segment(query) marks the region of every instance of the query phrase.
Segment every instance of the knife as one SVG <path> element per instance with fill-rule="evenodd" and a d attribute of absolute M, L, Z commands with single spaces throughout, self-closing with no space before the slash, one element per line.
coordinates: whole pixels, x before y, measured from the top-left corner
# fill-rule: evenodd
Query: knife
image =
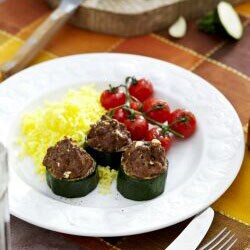
<path fill-rule="evenodd" d="M 26 67 L 42 48 L 48 43 L 51 38 L 62 26 L 71 16 L 74 12 L 80 5 L 83 0 L 62 0 L 60 4 L 33 33 L 25 42 L 15 55 L 11 60 L 3 64 L 0 68 L 0 82 L 15 73 Z"/>
<path fill-rule="evenodd" d="M 181 249 L 190 250 L 195 250 L 205 236 L 212 222 L 214 217 L 214 213 L 213 209 L 209 207 L 204 211 L 196 216 L 188 225 L 182 232 L 165 250 L 183 250 Z"/>

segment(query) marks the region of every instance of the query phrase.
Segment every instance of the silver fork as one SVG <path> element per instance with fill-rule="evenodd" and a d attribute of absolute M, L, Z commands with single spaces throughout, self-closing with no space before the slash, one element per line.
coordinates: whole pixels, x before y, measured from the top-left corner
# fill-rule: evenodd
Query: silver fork
<path fill-rule="evenodd" d="M 227 230 L 226 226 L 225 228 L 220 231 L 214 238 L 203 246 L 197 249 L 198 250 L 214 250 L 212 249 L 221 250 L 228 250 L 232 249 L 232 248 L 237 241 L 238 240 L 235 236 L 235 234 L 232 234 L 231 230 Z"/>

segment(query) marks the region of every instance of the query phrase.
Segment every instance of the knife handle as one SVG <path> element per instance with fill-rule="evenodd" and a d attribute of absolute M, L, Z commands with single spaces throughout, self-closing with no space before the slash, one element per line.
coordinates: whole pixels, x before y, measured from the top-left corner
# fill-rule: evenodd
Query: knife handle
<path fill-rule="evenodd" d="M 61 27 L 69 18 L 72 15 L 75 8 L 60 8 L 60 6 L 51 13 L 48 17 L 33 33 L 24 43 L 22 46 L 12 59 L 3 64 L 0 68 L 0 81 L 10 76 L 19 71 L 28 65 L 32 60 L 50 40 L 51 38 Z"/>

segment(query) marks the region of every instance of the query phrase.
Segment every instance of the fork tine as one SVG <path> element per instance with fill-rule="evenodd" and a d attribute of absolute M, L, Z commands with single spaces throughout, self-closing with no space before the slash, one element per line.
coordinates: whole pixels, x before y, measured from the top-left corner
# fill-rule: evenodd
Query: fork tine
<path fill-rule="evenodd" d="M 237 238 L 224 250 L 230 250 L 233 246 L 238 240 Z"/>
<path fill-rule="evenodd" d="M 215 237 L 203 246 L 197 250 L 203 250 L 209 246 L 218 238 L 224 233 L 227 228 L 226 226 L 225 228 L 220 231 Z"/>
<path fill-rule="evenodd" d="M 221 247 L 216 250 L 223 250 L 223 246 L 224 247 L 234 238 L 235 234 L 232 235 L 220 246 Z"/>
<path fill-rule="evenodd" d="M 232 231 L 229 231 L 219 239 L 213 246 L 208 249 L 208 250 L 212 250 L 222 242 L 231 232 Z"/>

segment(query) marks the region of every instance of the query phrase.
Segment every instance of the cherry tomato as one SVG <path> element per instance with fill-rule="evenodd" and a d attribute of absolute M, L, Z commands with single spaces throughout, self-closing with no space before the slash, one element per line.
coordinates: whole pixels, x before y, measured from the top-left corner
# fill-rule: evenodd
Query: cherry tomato
<path fill-rule="evenodd" d="M 143 105 L 142 104 L 141 102 L 137 101 L 131 101 L 130 106 L 130 108 L 135 110 L 140 111 L 141 110 Z"/>
<path fill-rule="evenodd" d="M 103 91 L 100 98 L 101 103 L 104 108 L 108 110 L 124 104 L 126 100 L 126 96 L 125 93 L 120 91 L 119 88 L 115 87 L 110 87 L 110 89 Z"/>
<path fill-rule="evenodd" d="M 156 99 L 150 98 L 151 99 L 147 99 L 144 103 L 143 109 L 144 113 L 146 113 L 147 116 L 157 121 L 162 123 L 168 120 L 170 116 L 170 109 L 168 103 L 160 99 Z"/>
<path fill-rule="evenodd" d="M 196 119 L 194 115 L 194 114 L 189 111 L 182 109 L 178 109 L 174 111 L 173 111 L 170 116 L 169 123 L 172 129 L 177 132 L 181 134 L 186 138 L 190 137 L 195 131 L 196 129 Z"/>
<path fill-rule="evenodd" d="M 127 111 L 126 111 L 122 108 L 118 108 L 120 109 L 115 110 L 113 117 L 114 118 L 120 122 L 121 122 L 123 123 L 125 119 L 126 119 L 128 114 Z"/>
<path fill-rule="evenodd" d="M 146 132 L 145 136 L 145 140 L 148 141 L 152 141 L 153 139 L 157 139 L 161 142 L 161 146 L 167 151 L 170 149 L 172 142 L 172 140 L 169 134 L 162 135 L 162 129 L 157 127 L 154 127 L 152 128 Z"/>
<path fill-rule="evenodd" d="M 129 88 L 129 92 L 132 96 L 136 97 L 139 101 L 143 102 L 144 101 L 153 95 L 153 87 L 152 83 L 148 80 L 143 78 L 138 80 L 137 80 L 134 78 L 132 78 L 132 82 Z"/>
<path fill-rule="evenodd" d="M 135 115 L 135 118 L 128 118 L 124 120 L 124 123 L 129 131 L 130 131 L 132 140 L 141 140 L 144 138 L 146 131 L 147 133 L 148 127 L 148 123 L 146 119 L 143 116 L 139 115 Z"/>

